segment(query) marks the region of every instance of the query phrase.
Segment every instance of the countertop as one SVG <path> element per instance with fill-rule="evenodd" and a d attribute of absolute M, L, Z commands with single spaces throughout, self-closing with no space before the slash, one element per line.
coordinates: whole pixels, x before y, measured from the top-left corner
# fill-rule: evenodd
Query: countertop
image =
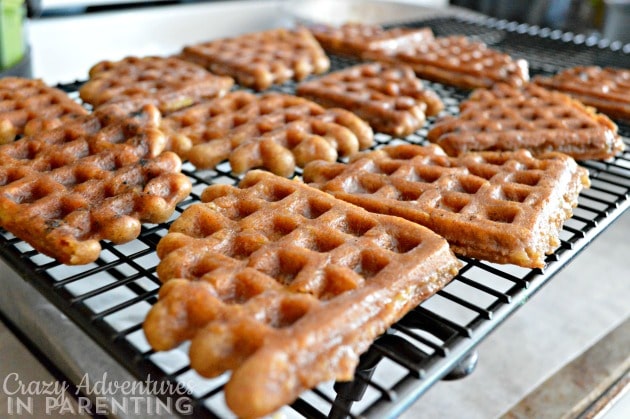
<path fill-rule="evenodd" d="M 480 361 L 476 371 L 470 377 L 457 381 L 440 382 L 431 389 L 404 414 L 403 418 L 481 418 L 500 417 L 557 371 L 630 317 L 630 260 L 627 256 L 630 250 L 627 234 L 630 229 L 630 213 L 626 212 L 603 234 L 479 346 Z M 176 51 L 185 44 L 222 36 L 229 36 L 248 31 L 261 30 L 287 24 L 286 3 L 281 1 L 232 2 L 186 4 L 148 9 L 101 13 L 78 17 L 37 20 L 30 22 L 28 31 L 33 53 L 33 74 L 51 84 L 84 79 L 90 66 L 102 59 L 118 59 L 128 55 L 168 54 Z M 7 328 L 0 323 L 0 380 L 16 373 L 25 382 L 51 381 L 53 377 L 23 346 Z M 449 13 L 450 9 L 431 10 L 407 4 L 393 4 L 389 14 L 364 16 L 369 20 L 393 21 L 423 17 L 436 13 Z M 630 417 L 629 403 L 618 403 L 606 418 Z M 9 400 L 0 386 L 0 416 L 5 416 L 9 408 Z M 343 19 L 343 15 L 338 14 L 327 19 Z"/>

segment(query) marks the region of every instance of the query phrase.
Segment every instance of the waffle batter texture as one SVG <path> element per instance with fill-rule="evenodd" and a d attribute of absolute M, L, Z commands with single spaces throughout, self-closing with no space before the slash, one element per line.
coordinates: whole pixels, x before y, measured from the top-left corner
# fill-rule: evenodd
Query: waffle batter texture
<path fill-rule="evenodd" d="M 294 173 L 296 165 L 302 168 L 308 161 L 319 160 L 334 161 L 340 156 L 348 156 L 373 144 L 373 132 L 369 125 L 351 112 L 343 109 L 326 109 L 315 103 L 299 97 L 277 93 L 268 93 L 260 96 L 238 90 L 225 96 L 172 114 L 164 119 L 163 127 L 169 138 L 169 148 L 201 169 L 212 168 L 228 158 L 234 173 L 243 173 L 249 169 L 262 167 L 282 176 L 289 176 Z"/>
<path fill-rule="evenodd" d="M 430 28 L 411 29 L 399 28 L 385 29 L 378 25 L 367 24 L 355 22 L 349 22 L 340 26 L 322 25 L 312 25 L 309 29 L 326 52 L 359 58 L 363 58 L 366 53 L 377 51 L 391 53 L 423 43 L 434 39 L 433 33 Z"/>
<path fill-rule="evenodd" d="M 481 42 L 475 41 L 463 36 L 450 36 L 446 37 L 437 37 L 431 42 L 419 43 L 393 53 L 378 51 L 366 53 L 365 58 L 373 60 L 399 64 L 410 65 L 419 77 L 425 79 L 463 88 L 490 87 L 500 82 L 515 86 L 521 86 L 527 83 L 529 79 L 529 67 L 527 61 L 520 59 L 514 59 L 510 56 L 492 48 Z"/>
<path fill-rule="evenodd" d="M 87 110 L 68 96 L 65 92 L 47 85 L 41 80 L 15 77 L 0 78 L 0 145 L 10 142 L 22 135 L 30 135 L 56 127 L 79 116 L 87 114 Z"/>
<path fill-rule="evenodd" d="M 528 151 L 467 153 L 456 158 L 449 157 L 437 146 L 398 145 L 385 147 L 374 152 L 358 154 L 351 164 L 314 162 L 306 166 L 303 177 L 306 182 L 341 199 L 376 213 L 395 215 L 425 226 L 447 239 L 453 250 L 462 255 L 498 263 L 509 263 L 532 268 L 543 268 L 545 255 L 552 253 L 560 245 L 559 232 L 564 221 L 571 217 L 579 192 L 590 185 L 588 172 L 569 157 L 560 153 L 552 153 L 535 159 Z"/>
<path fill-rule="evenodd" d="M 544 87 L 568 94 L 586 105 L 594 107 L 612 118 L 630 121 L 630 69 L 590 66 L 580 66 L 567 69 L 551 77 L 538 76 L 534 78 L 534 82 Z"/>
<path fill-rule="evenodd" d="M 617 126 L 605 115 L 596 113 L 593 108 L 588 107 L 560 92 L 554 92 L 531 83 L 521 89 L 502 84 L 489 89 L 478 89 L 465 101 L 460 104 L 460 113 L 456 116 L 446 116 L 436 122 L 428 134 L 429 141 L 437 143 L 450 155 L 457 155 L 470 151 L 489 150 L 504 151 L 524 148 L 536 155 L 554 151 L 563 152 L 579 160 L 592 159 L 606 159 L 612 157 L 624 149 L 623 141 L 617 133 Z"/>
<path fill-rule="evenodd" d="M 264 90 L 273 85 L 280 84 L 290 80 L 299 81 L 312 74 L 319 74 L 327 71 L 330 66 L 330 61 L 321 47 L 313 36 L 306 28 L 301 27 L 293 30 L 281 28 L 262 32 L 250 33 L 231 38 L 224 38 L 185 47 L 180 55 L 184 59 L 201 65 L 216 74 L 224 75 L 232 77 L 241 85 L 257 90 Z"/>
<path fill-rule="evenodd" d="M 312 188 L 297 180 L 288 180 L 263 171 L 251 171 L 244 177 L 239 188 L 225 185 L 212 185 L 203 192 L 202 203 L 190 207 L 175 221 L 157 248 L 159 257 L 158 274 L 163 283 L 158 301 L 149 312 L 143 327 L 150 345 L 157 350 L 168 350 L 189 339 L 191 366 L 202 375 L 212 377 L 232 369 L 232 375 L 225 387 L 226 403 L 240 417 L 261 417 L 298 398 L 301 392 L 327 380 L 348 380 L 352 378 L 361 353 L 367 350 L 372 341 L 421 301 L 436 292 L 455 276 L 461 264 L 454 256 L 445 240 L 425 228 L 396 217 L 373 214 Z"/>
<path fill-rule="evenodd" d="M 421 80 L 416 77 L 412 69 L 406 66 L 392 66 L 379 63 L 369 63 L 348 68 L 299 84 L 296 91 L 298 95 L 318 103 L 326 107 L 337 107 L 349 110 L 369 123 L 375 131 L 399 137 L 407 136 L 423 126 L 427 116 L 435 116 L 445 107 L 438 96 L 432 91 L 425 89 Z"/>
<path fill-rule="evenodd" d="M 156 105 L 162 113 L 166 114 L 202 101 L 223 95 L 230 90 L 234 82 L 232 78 L 214 75 L 198 65 L 172 57 L 159 57 L 155 56 L 141 57 L 130 56 L 118 61 L 102 61 L 94 65 L 89 72 L 89 79 L 79 90 L 80 96 L 83 101 L 97 107 L 107 103 L 143 99 Z"/>
<path fill-rule="evenodd" d="M 0 226 L 32 245 L 37 250 L 66 264 L 87 264 L 97 259 L 101 250 L 99 239 L 109 240 L 115 243 L 123 243 L 138 237 L 142 222 L 155 223 L 166 221 L 172 215 L 176 203 L 184 199 L 191 190 L 191 181 L 180 173 L 181 160 L 172 152 L 161 153 L 164 146 L 164 135 L 156 128 L 159 120 L 159 112 L 155 107 L 147 106 L 133 118 L 114 117 L 115 111 L 108 111 L 106 116 L 98 114 L 84 116 L 58 128 L 0 146 Z"/>

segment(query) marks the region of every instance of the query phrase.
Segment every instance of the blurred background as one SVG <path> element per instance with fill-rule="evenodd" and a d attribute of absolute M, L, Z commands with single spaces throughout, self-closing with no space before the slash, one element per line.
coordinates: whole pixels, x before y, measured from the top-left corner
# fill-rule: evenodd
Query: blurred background
<path fill-rule="evenodd" d="M 625 43 L 630 42 L 630 0 L 514 0 L 510 1 L 500 0 L 397 0 L 406 3 L 413 3 L 425 6 L 442 7 L 449 4 L 470 9 L 498 18 L 562 30 L 588 34 L 597 33 L 612 40 L 619 40 Z M 26 2 L 30 17 L 77 13 L 95 12 L 117 8 L 146 7 L 157 5 L 211 1 L 210 0 L 45 0 L 0 0 L 0 4 L 15 8 L 15 4 Z"/>
<path fill-rule="evenodd" d="M 451 0 L 451 4 L 471 9 L 501 19 L 520 22 L 584 34 L 600 33 L 606 38 L 621 41 L 625 43 L 630 42 L 630 0 L 517 0 L 511 1 L 489 0 Z"/>

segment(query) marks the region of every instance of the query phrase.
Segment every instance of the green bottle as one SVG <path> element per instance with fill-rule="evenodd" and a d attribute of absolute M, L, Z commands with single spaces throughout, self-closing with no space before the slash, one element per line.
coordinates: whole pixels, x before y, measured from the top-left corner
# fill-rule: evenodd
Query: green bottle
<path fill-rule="evenodd" d="M 5 69 L 13 66 L 20 62 L 24 55 L 25 50 L 24 33 L 24 25 L 26 8 L 24 0 L 0 0 L 0 69 Z"/>

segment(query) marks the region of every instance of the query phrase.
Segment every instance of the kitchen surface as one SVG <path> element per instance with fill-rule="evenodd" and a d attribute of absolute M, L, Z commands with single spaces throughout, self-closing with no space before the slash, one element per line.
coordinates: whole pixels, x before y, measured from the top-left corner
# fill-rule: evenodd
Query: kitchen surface
<path fill-rule="evenodd" d="M 626 238 L 630 227 L 630 213 L 623 204 L 617 219 L 544 284 L 534 282 L 532 294 L 518 302 L 520 306 L 482 340 L 476 349 L 478 361 L 471 375 L 460 379 L 439 381 L 416 400 L 412 397 L 397 414 L 403 418 L 508 418 L 597 417 L 611 419 L 630 417 L 630 350 L 628 345 L 630 317 L 630 244 Z M 186 2 L 181 4 L 104 11 L 68 16 L 50 16 L 29 20 L 26 31 L 31 50 L 32 75 L 53 85 L 85 80 L 90 66 L 103 59 L 117 60 L 129 55 L 163 55 L 175 53 L 185 45 L 211 39 L 305 22 L 339 23 L 356 19 L 371 23 L 409 22 L 442 16 L 477 16 L 477 12 L 442 1 L 366 2 L 317 2 L 292 2 L 288 1 L 269 1 Z M 75 381 L 97 364 L 96 371 L 109 371 L 111 380 L 129 381 L 131 375 L 123 368 L 114 368 L 101 348 L 86 336 L 78 337 L 63 326 L 72 322 L 48 302 L 28 281 L 23 281 L 5 262 L 0 262 L 0 277 L 8 284 L 0 298 L 1 320 L 11 322 L 11 327 L 0 323 L 0 386 L 0 416 L 17 411 L 15 385 L 17 376 L 22 383 L 40 383 L 69 378 Z M 80 401 L 71 398 L 65 413 L 57 409 L 50 417 L 81 417 Z M 42 346 L 32 354 L 10 328 L 30 330 L 28 338 Z M 24 411 L 20 417 L 42 417 L 47 401 L 44 397 L 34 397 L 34 414 Z M 57 336 L 48 336 L 47 323 L 56 323 Z M 274 418 L 291 417 L 291 413 L 281 410 Z M 616 49 L 623 49 L 625 44 L 617 42 Z M 42 360 L 42 353 L 51 360 Z"/>

